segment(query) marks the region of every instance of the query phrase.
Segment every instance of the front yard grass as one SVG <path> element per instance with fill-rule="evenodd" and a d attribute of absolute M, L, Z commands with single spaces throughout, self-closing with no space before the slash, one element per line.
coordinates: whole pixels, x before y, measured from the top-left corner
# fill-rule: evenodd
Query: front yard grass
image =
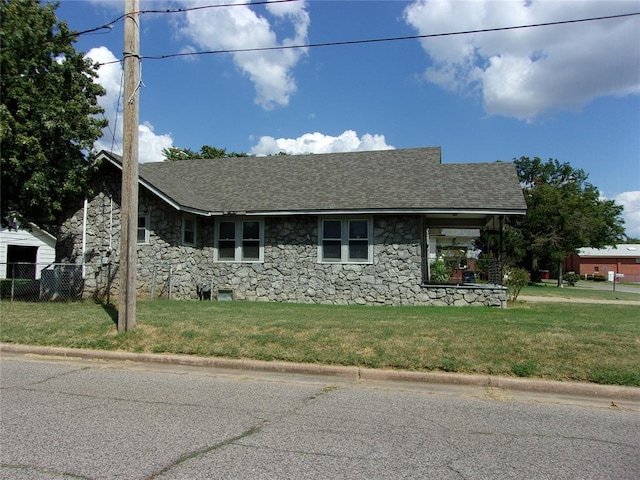
<path fill-rule="evenodd" d="M 90 302 L 50 303 L 1 302 L 0 341 L 10 343 L 138 352 L 166 353 L 398 369 L 532 377 L 568 381 L 584 381 L 605 384 L 640 386 L 640 323 L 637 306 L 566 303 L 516 303 L 505 309 L 474 307 L 391 307 L 335 306 L 247 302 L 137 301 L 137 325 L 129 332 L 118 334 L 115 326 L 116 308 Z"/>

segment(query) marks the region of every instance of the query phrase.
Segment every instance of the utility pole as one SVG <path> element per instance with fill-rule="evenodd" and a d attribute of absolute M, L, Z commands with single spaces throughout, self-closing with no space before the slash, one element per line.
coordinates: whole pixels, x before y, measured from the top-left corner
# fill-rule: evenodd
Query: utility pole
<path fill-rule="evenodd" d="M 140 63 L 139 44 L 139 0 L 125 0 L 124 39 L 124 89 L 123 154 L 120 253 L 119 263 L 120 267 L 120 280 L 118 298 L 118 332 L 128 331 L 135 325 L 136 315 L 136 277 L 137 255 L 138 197 L 138 135 L 139 113 Z"/>

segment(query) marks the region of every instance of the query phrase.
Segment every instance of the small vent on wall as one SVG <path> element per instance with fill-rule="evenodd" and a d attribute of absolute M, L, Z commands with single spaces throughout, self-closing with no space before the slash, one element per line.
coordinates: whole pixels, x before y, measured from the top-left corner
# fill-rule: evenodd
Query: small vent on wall
<path fill-rule="evenodd" d="M 231 301 L 234 299 L 233 290 L 227 289 L 219 289 L 217 292 L 217 300 L 220 301 Z"/>

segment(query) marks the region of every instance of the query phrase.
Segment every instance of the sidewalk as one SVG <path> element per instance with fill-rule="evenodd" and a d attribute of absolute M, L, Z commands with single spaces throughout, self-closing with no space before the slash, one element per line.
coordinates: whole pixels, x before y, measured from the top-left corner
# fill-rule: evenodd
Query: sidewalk
<path fill-rule="evenodd" d="M 330 376 L 359 382 L 376 381 L 405 382 L 437 384 L 464 385 L 528 392 L 600 398 L 607 401 L 624 400 L 640 402 L 640 388 L 635 387 L 613 386 L 586 383 L 566 382 L 492 376 L 377 369 L 354 367 L 292 363 L 276 361 L 270 362 L 264 361 L 191 356 L 187 355 L 170 355 L 48 347 L 0 343 L 0 352 L 95 360 L 194 366 L 206 368 L 225 369 L 247 372 L 265 372 Z"/>
<path fill-rule="evenodd" d="M 628 305 L 635 305 L 640 306 L 640 300 L 615 300 L 593 299 L 567 298 L 561 297 L 518 295 L 517 301 L 532 302 L 555 302 L 572 303 L 595 304 L 605 304 Z"/>

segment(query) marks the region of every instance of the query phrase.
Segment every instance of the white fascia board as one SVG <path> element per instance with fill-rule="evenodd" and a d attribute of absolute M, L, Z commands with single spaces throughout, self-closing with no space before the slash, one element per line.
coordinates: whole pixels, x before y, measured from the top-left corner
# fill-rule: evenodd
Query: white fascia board
<path fill-rule="evenodd" d="M 264 211 L 238 212 L 237 215 L 276 216 L 313 215 L 351 215 L 392 214 L 396 215 L 405 214 L 436 215 L 471 215 L 475 216 L 498 215 L 526 215 L 526 210 L 460 210 L 452 209 L 448 210 L 414 209 L 338 209 L 334 210 L 302 210 L 280 211 Z M 209 212 L 213 215 L 221 215 L 223 212 Z"/>
<path fill-rule="evenodd" d="M 32 229 L 41 232 L 44 236 L 49 238 L 50 240 L 57 241 L 57 238 L 46 230 L 44 230 L 34 223 L 30 222 L 28 222 Z"/>

